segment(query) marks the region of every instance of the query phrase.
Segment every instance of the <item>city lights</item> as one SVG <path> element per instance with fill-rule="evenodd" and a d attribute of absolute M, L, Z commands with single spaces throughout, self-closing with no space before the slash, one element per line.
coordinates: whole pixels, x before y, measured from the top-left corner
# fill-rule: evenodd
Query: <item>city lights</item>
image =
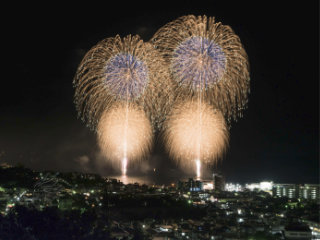
<path fill-rule="evenodd" d="M 194 236 L 207 236 L 206 221 L 214 221 L 221 225 L 228 223 L 233 234 L 247 234 L 251 231 L 264 231 L 269 236 L 279 233 L 279 229 L 274 227 L 274 221 L 286 223 L 288 216 L 294 212 L 303 212 L 300 224 L 305 224 L 310 227 L 313 236 L 318 236 L 316 230 L 320 228 L 319 224 L 312 222 L 305 222 L 305 213 L 312 214 L 317 213 L 310 206 L 315 203 L 314 196 L 319 200 L 319 185 L 313 184 L 298 185 L 294 184 L 282 184 L 270 182 L 264 182 L 242 185 L 238 183 L 228 183 L 221 187 L 223 176 L 216 173 L 212 174 L 212 179 L 203 180 L 190 178 L 186 180 L 181 180 L 176 183 L 172 181 L 166 185 L 146 185 L 130 180 L 128 176 L 120 176 L 120 180 L 100 177 L 94 174 L 72 173 L 72 177 L 68 174 L 49 174 L 40 172 L 31 178 L 37 181 L 51 183 L 60 191 L 47 193 L 49 186 L 35 190 L 31 189 L 15 187 L 9 189 L 1 185 L 1 200 L 5 199 L 6 203 L 0 210 L 0 214 L 5 217 L 19 206 L 30 207 L 42 213 L 47 207 L 54 207 L 65 215 L 69 210 L 78 211 L 81 215 L 89 211 L 94 210 L 98 217 L 121 208 L 121 212 L 129 210 L 138 216 L 141 212 L 141 206 L 146 210 L 146 216 L 153 213 L 147 208 L 159 205 L 162 212 L 169 208 L 166 214 L 176 214 L 176 210 L 180 209 L 182 215 L 191 211 L 199 215 L 198 219 L 190 219 L 184 221 L 183 217 L 165 224 L 155 217 L 146 218 L 142 221 L 138 221 L 140 228 L 144 234 L 151 232 L 155 234 L 175 234 L 180 236 L 184 239 L 198 239 Z M 132 224 L 127 214 L 122 216 L 122 220 L 116 224 L 117 230 L 110 230 L 114 234 L 131 235 L 124 229 Z M 285 234 L 290 234 L 290 228 L 283 224 L 282 229 L 286 227 Z M 250 227 L 247 233 L 240 228 L 245 225 Z M 55 185 L 59 182 L 63 182 L 65 187 L 59 188 Z M 286 197 L 281 200 L 284 204 L 278 202 L 279 197 Z M 217 239 L 218 235 L 214 235 L 210 238 Z M 276 193 L 285 194 L 280 196 Z M 113 219 L 112 214 L 108 217 Z M 215 224 L 214 229 L 218 230 Z"/>
<path fill-rule="evenodd" d="M 320 199 L 318 130 L 318 40 L 317 35 L 318 1 L 291 2 L 225 1 L 145 2 L 104 1 L 97 4 L 79 2 L 70 10 L 56 2 L 48 7 L 27 1 L 24 5 L 16 4 L 3 23 L 2 34 L 4 41 L 2 59 L 6 65 L 3 69 L 0 115 L 0 240 L 22 239 L 31 240 L 74 240 L 148 240 L 241 240 L 286 240 L 320 240 Z M 12 8 L 3 7 L 5 13 Z"/>

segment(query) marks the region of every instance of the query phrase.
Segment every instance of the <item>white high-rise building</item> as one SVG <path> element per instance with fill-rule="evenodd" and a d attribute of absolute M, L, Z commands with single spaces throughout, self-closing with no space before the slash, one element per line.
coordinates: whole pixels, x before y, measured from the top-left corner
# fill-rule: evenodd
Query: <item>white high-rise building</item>
<path fill-rule="evenodd" d="M 306 184 L 302 185 L 292 184 L 274 184 L 273 187 L 273 195 L 276 196 L 280 197 L 297 198 L 307 199 L 314 200 L 320 200 L 320 184 Z"/>
<path fill-rule="evenodd" d="M 273 196 L 283 197 L 287 197 L 291 199 L 292 198 L 298 198 L 297 184 L 274 184 L 273 187 Z"/>
<path fill-rule="evenodd" d="M 319 200 L 320 200 L 320 184 L 305 184 L 300 186 L 299 187 L 299 197 L 304 199 Z"/>

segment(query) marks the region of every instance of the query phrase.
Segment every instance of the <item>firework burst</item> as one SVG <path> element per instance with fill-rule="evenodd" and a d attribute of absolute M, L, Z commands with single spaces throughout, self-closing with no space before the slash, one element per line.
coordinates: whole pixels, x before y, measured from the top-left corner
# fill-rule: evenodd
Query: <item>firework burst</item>
<path fill-rule="evenodd" d="M 103 154 L 116 168 L 120 169 L 124 175 L 126 174 L 127 164 L 137 162 L 145 157 L 149 154 L 152 144 L 152 139 L 153 137 L 151 124 L 144 111 L 144 110 L 132 104 L 127 105 L 125 104 L 118 104 L 102 114 L 101 118 L 97 127 L 98 139 L 98 143 Z"/>
<path fill-rule="evenodd" d="M 179 18 L 165 25 L 156 32 L 151 41 L 154 45 L 162 54 L 168 64 L 171 76 L 180 86 L 177 90 L 179 96 L 183 98 L 193 98 L 199 95 L 221 111 L 228 119 L 240 117 L 247 102 L 247 97 L 249 90 L 249 76 L 247 55 L 238 37 L 229 26 L 216 23 L 213 17 L 187 15 Z"/>
<path fill-rule="evenodd" d="M 196 101 L 180 102 L 174 107 L 165 124 L 164 133 L 166 147 L 171 157 L 177 161 L 178 165 L 184 168 L 197 168 L 197 175 L 200 175 L 200 163 L 210 164 L 214 163 L 224 152 L 228 143 L 228 132 L 224 118 L 220 111 L 213 108 L 209 105 L 205 103 L 200 104 Z"/>
<path fill-rule="evenodd" d="M 79 114 L 89 127 L 97 132 L 99 145 L 104 156 L 116 166 L 122 170 L 123 175 L 126 175 L 128 165 L 144 158 L 149 153 L 153 136 L 153 131 L 160 129 L 173 99 L 173 89 L 166 63 L 157 50 L 149 43 L 143 42 L 138 35 L 134 36 L 129 35 L 123 38 L 117 37 L 104 39 L 88 51 L 79 66 L 74 79 L 75 95 L 75 103 Z"/>
<path fill-rule="evenodd" d="M 172 94 L 172 83 L 170 79 L 166 64 L 160 55 L 150 43 L 143 42 L 138 35 L 134 36 L 129 35 L 123 38 L 117 37 L 104 39 L 92 48 L 85 56 L 79 66 L 74 79 L 75 95 L 75 102 L 79 115 L 87 124 L 91 129 L 95 129 L 102 114 L 118 102 L 129 102 L 142 107 L 155 128 L 160 128 L 169 107 L 173 99 Z"/>

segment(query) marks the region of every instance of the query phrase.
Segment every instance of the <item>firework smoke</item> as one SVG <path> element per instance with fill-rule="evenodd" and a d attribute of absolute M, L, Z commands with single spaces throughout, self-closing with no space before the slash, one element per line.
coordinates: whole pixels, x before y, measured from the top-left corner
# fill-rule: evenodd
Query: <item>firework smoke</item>
<path fill-rule="evenodd" d="M 120 104 L 111 108 L 110 110 L 103 113 L 97 128 L 98 138 L 98 143 L 104 156 L 116 167 L 121 170 L 123 175 L 125 175 L 127 170 L 127 165 L 139 161 L 148 155 L 152 144 L 152 128 L 149 120 L 144 111 L 133 105 Z"/>
<path fill-rule="evenodd" d="M 214 109 L 209 105 L 203 102 L 200 106 L 197 101 L 190 101 L 188 102 L 181 102 L 174 107 L 166 122 L 164 131 L 166 147 L 171 157 L 174 158 L 181 167 L 189 169 L 196 169 L 197 176 L 200 177 L 201 163 L 210 164 L 214 163 L 224 152 L 227 146 L 228 140 L 228 132 L 224 118 L 220 111 Z"/>
<path fill-rule="evenodd" d="M 181 86 L 177 90 L 178 95 L 184 98 L 192 98 L 196 95 L 201 94 L 204 99 L 218 109 L 229 119 L 235 119 L 242 115 L 242 111 L 247 103 L 247 97 L 249 90 L 249 76 L 247 55 L 238 37 L 229 26 L 216 23 L 213 17 L 187 15 L 179 18 L 165 25 L 156 32 L 151 41 L 154 45 L 162 54 L 169 66 L 171 77 Z"/>

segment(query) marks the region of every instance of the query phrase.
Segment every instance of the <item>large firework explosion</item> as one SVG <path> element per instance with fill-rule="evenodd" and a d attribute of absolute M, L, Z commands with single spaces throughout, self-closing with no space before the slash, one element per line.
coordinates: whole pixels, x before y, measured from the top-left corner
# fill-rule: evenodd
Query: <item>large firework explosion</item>
<path fill-rule="evenodd" d="M 133 36 L 129 35 L 123 38 L 117 37 L 104 39 L 92 48 L 85 56 L 79 66 L 74 80 L 75 94 L 75 103 L 79 114 L 89 127 L 97 131 L 99 144 L 106 158 L 113 163 L 120 163 L 112 165 L 121 165 L 122 173 L 126 174 L 126 166 L 129 161 L 135 161 L 145 156 L 150 149 L 152 137 L 152 130 L 160 129 L 173 99 L 172 93 L 173 89 L 165 61 L 158 52 L 150 43 L 146 43 L 141 40 L 139 36 Z"/>
<path fill-rule="evenodd" d="M 146 116 L 145 112 L 132 104 L 127 105 L 125 104 L 118 104 L 113 107 L 107 112 L 103 112 L 97 128 L 98 138 L 98 143 L 105 157 L 116 167 L 121 169 L 123 174 L 126 174 L 128 159 L 131 163 L 139 161 L 148 155 L 152 144 L 152 128 L 150 122 Z"/>
<path fill-rule="evenodd" d="M 81 61 L 74 79 L 75 95 L 75 102 L 79 115 L 87 124 L 91 129 L 95 129 L 103 112 L 108 110 L 117 102 L 129 102 L 142 107 L 155 128 L 160 128 L 166 114 L 173 98 L 171 93 L 173 89 L 167 69 L 166 64 L 158 52 L 153 47 L 150 43 L 143 42 L 138 35 L 133 36 L 129 35 L 123 38 L 117 37 L 107 38 L 101 41 L 90 50 Z"/>
<path fill-rule="evenodd" d="M 212 17 L 190 15 L 181 17 L 159 29 L 148 44 L 144 42 L 137 36 L 133 36 L 108 38 L 100 42 L 87 53 L 81 63 L 74 79 L 75 93 L 75 102 L 79 114 L 89 127 L 97 131 L 99 144 L 106 157 L 117 165 L 121 164 L 122 172 L 126 174 L 126 167 L 129 159 L 133 161 L 141 159 L 148 154 L 153 136 L 151 130 L 164 130 L 167 148 L 171 156 L 182 166 L 196 166 L 198 176 L 200 176 L 201 163 L 213 163 L 225 150 L 228 140 L 228 133 L 224 117 L 229 121 L 240 116 L 247 103 L 247 98 L 249 91 L 249 66 L 246 53 L 238 37 L 230 27 L 215 22 Z"/>
<path fill-rule="evenodd" d="M 222 113 L 203 102 L 200 106 L 198 101 L 184 101 L 175 105 L 165 124 L 165 145 L 171 157 L 177 161 L 178 165 L 185 169 L 196 168 L 197 170 L 197 176 L 200 177 L 199 169 L 202 163 L 209 164 L 209 165 L 215 162 L 225 151 L 228 143 L 228 130 Z"/>
<path fill-rule="evenodd" d="M 199 93 L 203 99 L 204 99 L 217 108 L 225 115 L 228 120 L 235 119 L 242 114 L 243 109 L 247 103 L 247 97 L 249 90 L 249 76 L 247 55 L 241 43 L 239 38 L 229 26 L 223 25 L 220 22 L 216 23 L 213 17 L 187 15 L 179 18 L 167 24 L 158 30 L 151 40 L 155 47 L 161 52 L 167 63 L 172 77 L 180 86 L 176 93 L 184 98 L 198 98 Z"/>
<path fill-rule="evenodd" d="M 249 89 L 249 77 L 247 56 L 239 38 L 230 27 L 215 22 L 213 17 L 187 15 L 179 18 L 165 25 L 156 32 L 151 41 L 156 49 L 160 52 L 167 62 L 171 78 L 179 85 L 175 90 L 176 96 L 176 102 L 165 124 L 164 133 L 166 137 L 166 146 L 171 156 L 181 165 L 196 168 L 197 177 L 200 177 L 201 162 L 211 163 L 221 156 L 227 145 L 228 133 L 224 117 L 229 121 L 242 115 L 242 110 L 246 106 Z"/>

